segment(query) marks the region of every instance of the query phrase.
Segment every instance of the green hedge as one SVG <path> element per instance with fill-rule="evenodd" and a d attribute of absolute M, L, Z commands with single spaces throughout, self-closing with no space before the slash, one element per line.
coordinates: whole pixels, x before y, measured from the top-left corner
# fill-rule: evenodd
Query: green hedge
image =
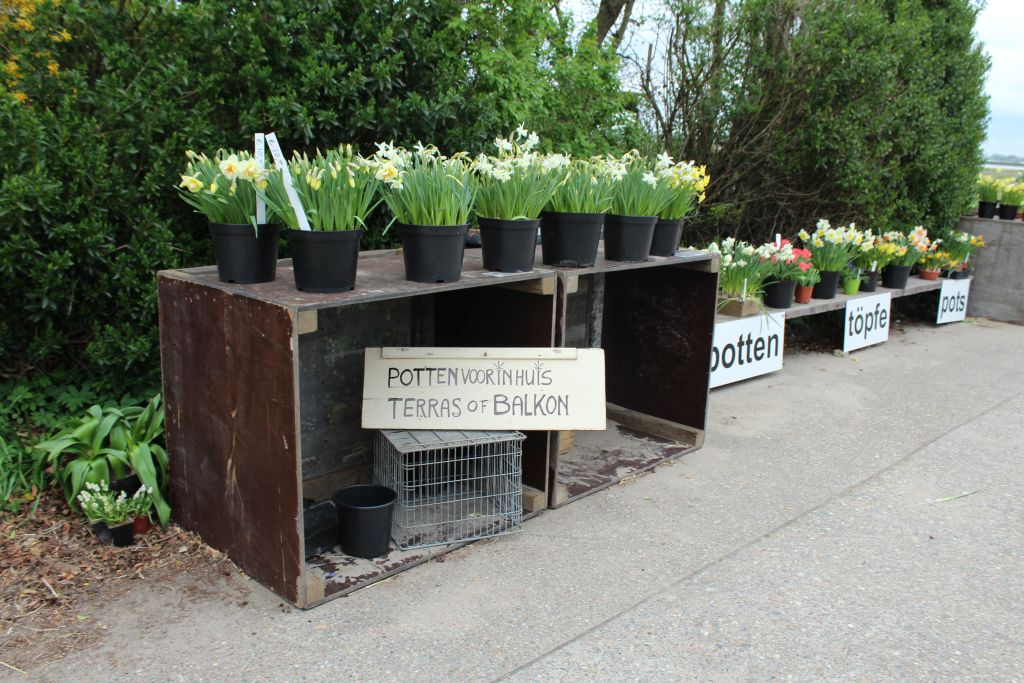
<path fill-rule="evenodd" d="M 127 379 L 154 375 L 158 359 L 154 275 L 158 269 L 213 262 L 204 225 L 172 192 L 188 149 L 249 146 L 252 132 L 274 130 L 287 149 L 352 142 L 368 153 L 376 140 L 436 142 L 443 150 L 483 149 L 494 135 L 524 121 L 550 143 L 583 155 L 621 146 L 636 128 L 627 112 L 635 101 L 620 91 L 615 57 L 587 41 L 572 40 L 573 27 L 557 20 L 540 0 L 262 0 L 258 3 L 66 0 L 57 7 L 43 1 L 30 17 L 31 29 L 0 21 L 0 62 L 17 65 L 0 72 L 0 350 L 0 374 L 15 377 L 54 370 Z M 380 235 L 371 235 L 367 244 L 381 244 Z"/>

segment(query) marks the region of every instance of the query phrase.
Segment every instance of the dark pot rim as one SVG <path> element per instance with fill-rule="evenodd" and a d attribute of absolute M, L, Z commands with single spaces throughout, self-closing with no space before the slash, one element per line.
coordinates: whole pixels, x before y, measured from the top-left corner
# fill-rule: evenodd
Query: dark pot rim
<path fill-rule="evenodd" d="M 294 240 L 305 241 L 343 242 L 360 239 L 364 231 L 363 227 L 350 230 L 334 230 L 330 231 L 320 230 L 306 230 L 289 229 L 285 231 L 285 237 L 290 241 Z"/>
<path fill-rule="evenodd" d="M 346 487 L 335 492 L 331 495 L 331 500 L 337 508 L 342 508 L 350 510 L 372 510 L 385 508 L 395 504 L 397 500 L 397 494 L 394 490 L 382 485 L 372 484 L 360 484 Z M 375 505 L 355 505 L 338 500 L 337 496 L 342 493 L 353 489 L 374 489 L 385 490 L 390 493 L 390 499 L 385 502 Z"/>
<path fill-rule="evenodd" d="M 541 218 L 531 219 L 500 219 L 480 216 L 478 219 L 479 226 L 482 230 L 486 223 L 487 227 L 505 229 L 521 230 L 528 229 L 534 229 L 539 226 L 541 222 Z"/>
<path fill-rule="evenodd" d="M 658 216 L 634 216 L 609 213 L 605 215 L 605 221 L 611 220 L 615 222 L 647 222 L 649 221 L 656 225 L 659 220 L 660 220 Z"/>
<path fill-rule="evenodd" d="M 569 212 L 543 211 L 541 218 L 548 216 L 574 219 L 580 221 L 603 220 L 607 214 L 603 213 L 581 213 Z"/>
<path fill-rule="evenodd" d="M 465 234 L 469 228 L 469 224 L 463 224 L 451 226 L 434 226 L 414 224 L 407 224 L 396 222 L 396 226 L 400 233 L 404 232 L 410 234 L 422 233 L 448 235 Z"/>
<path fill-rule="evenodd" d="M 250 224 L 230 224 L 209 222 L 208 224 L 211 231 L 226 234 L 249 232 L 253 232 L 253 226 Z M 267 229 L 280 231 L 284 228 L 284 224 L 279 222 L 269 223 L 257 224 L 260 229 Z"/>

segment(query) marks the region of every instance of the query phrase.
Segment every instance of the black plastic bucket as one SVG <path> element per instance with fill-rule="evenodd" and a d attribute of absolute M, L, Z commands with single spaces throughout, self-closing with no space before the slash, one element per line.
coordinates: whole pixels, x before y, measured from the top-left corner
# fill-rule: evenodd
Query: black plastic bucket
<path fill-rule="evenodd" d="M 339 542 L 344 553 L 351 556 L 369 559 L 385 555 L 389 552 L 393 511 L 397 495 L 392 489 L 379 485 L 353 485 L 335 492 L 331 498 L 338 510 L 339 532 Z"/>
<path fill-rule="evenodd" d="M 876 291 L 877 286 L 880 274 L 878 271 L 871 271 L 864 273 L 867 278 L 861 281 L 860 292 L 872 292 Z"/>
<path fill-rule="evenodd" d="M 291 248 L 296 289 L 303 291 L 317 293 L 326 293 L 350 291 L 354 288 L 358 263 L 360 239 L 363 233 L 362 229 L 339 231 L 315 231 L 289 230 L 286 235 Z"/>
<path fill-rule="evenodd" d="M 841 273 L 840 271 L 820 271 L 820 282 L 813 287 L 812 298 L 817 299 L 831 299 L 835 298 Z"/>
<path fill-rule="evenodd" d="M 607 260 L 623 262 L 646 262 L 650 253 L 653 235 L 657 221 L 657 217 L 638 217 L 609 214 L 605 216 L 604 227 L 604 255 Z"/>
<path fill-rule="evenodd" d="M 452 226 L 429 226 L 398 224 L 397 228 L 402 241 L 404 265 L 407 280 L 426 283 L 447 283 L 460 280 L 468 225 Z"/>
<path fill-rule="evenodd" d="M 887 265 L 882 272 L 882 285 L 887 288 L 896 289 L 904 289 L 908 281 L 911 266 L 897 265 Z"/>
<path fill-rule="evenodd" d="M 797 284 L 795 280 L 786 280 L 773 282 L 764 286 L 764 306 L 777 309 L 786 309 L 790 308 L 794 300 L 795 289 Z"/>
<path fill-rule="evenodd" d="M 1018 205 L 1008 205 L 1000 204 L 998 210 L 998 218 L 1005 220 L 1015 220 L 1018 210 Z"/>
<path fill-rule="evenodd" d="M 541 230 L 543 264 L 570 267 L 588 267 L 594 265 L 602 230 L 605 214 L 545 212 L 542 217 Z"/>
<path fill-rule="evenodd" d="M 274 281 L 275 277 L 278 252 L 278 241 L 282 224 L 268 224 L 260 225 L 257 232 L 252 225 L 210 223 L 209 227 L 213 241 L 214 252 L 220 281 L 242 284 L 251 284 Z"/>
<path fill-rule="evenodd" d="M 484 268 L 490 271 L 505 272 L 528 272 L 533 270 L 536 250 L 536 238 L 540 220 L 515 220 L 495 219 L 480 217 L 479 221 L 483 264 Z"/>
<path fill-rule="evenodd" d="M 995 216 L 997 204 L 994 202 L 979 201 L 978 212 L 978 216 L 981 218 L 986 218 L 990 219 Z"/>
<path fill-rule="evenodd" d="M 669 220 L 667 219 L 659 219 L 656 223 L 649 253 L 656 256 L 673 256 L 676 252 L 680 243 L 684 223 L 684 219 Z"/>

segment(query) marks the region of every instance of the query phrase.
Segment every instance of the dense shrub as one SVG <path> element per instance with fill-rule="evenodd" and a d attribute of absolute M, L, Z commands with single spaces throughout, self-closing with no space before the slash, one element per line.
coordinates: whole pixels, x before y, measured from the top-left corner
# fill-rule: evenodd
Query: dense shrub
<path fill-rule="evenodd" d="M 0 202 L 0 375 L 19 376 L 61 367 L 109 377 L 154 375 L 157 361 L 154 273 L 159 269 L 212 262 L 204 225 L 172 192 L 187 149 L 248 146 L 253 132 L 275 130 L 287 149 L 352 142 L 368 152 L 376 140 L 432 141 L 444 149 L 483 148 L 494 135 L 524 121 L 554 144 L 579 153 L 603 152 L 632 131 L 624 115 L 633 100 L 619 89 L 614 56 L 590 42 L 573 40 L 573 27 L 540 0 L 263 0 L 259 3 L 72 0 L 57 4 L 35 0 L 0 0 Z M 371 234 L 367 244 L 380 244 L 380 234 Z"/>

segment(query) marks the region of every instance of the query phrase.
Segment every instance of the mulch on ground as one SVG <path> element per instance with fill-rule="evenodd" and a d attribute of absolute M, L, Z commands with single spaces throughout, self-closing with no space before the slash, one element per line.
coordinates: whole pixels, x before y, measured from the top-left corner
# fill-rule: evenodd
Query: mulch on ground
<path fill-rule="evenodd" d="M 59 658 L 98 637 L 97 629 L 80 609 L 84 605 L 115 596 L 142 582 L 153 581 L 165 576 L 223 563 L 233 571 L 233 566 L 222 554 L 206 545 L 196 536 L 173 524 L 164 529 L 155 526 L 131 547 L 122 548 L 101 544 L 83 518 L 69 509 L 59 492 L 50 489 L 42 494 L 35 514 L 0 517 L 0 669 L 18 670 L 35 665 L 45 658 Z"/>

